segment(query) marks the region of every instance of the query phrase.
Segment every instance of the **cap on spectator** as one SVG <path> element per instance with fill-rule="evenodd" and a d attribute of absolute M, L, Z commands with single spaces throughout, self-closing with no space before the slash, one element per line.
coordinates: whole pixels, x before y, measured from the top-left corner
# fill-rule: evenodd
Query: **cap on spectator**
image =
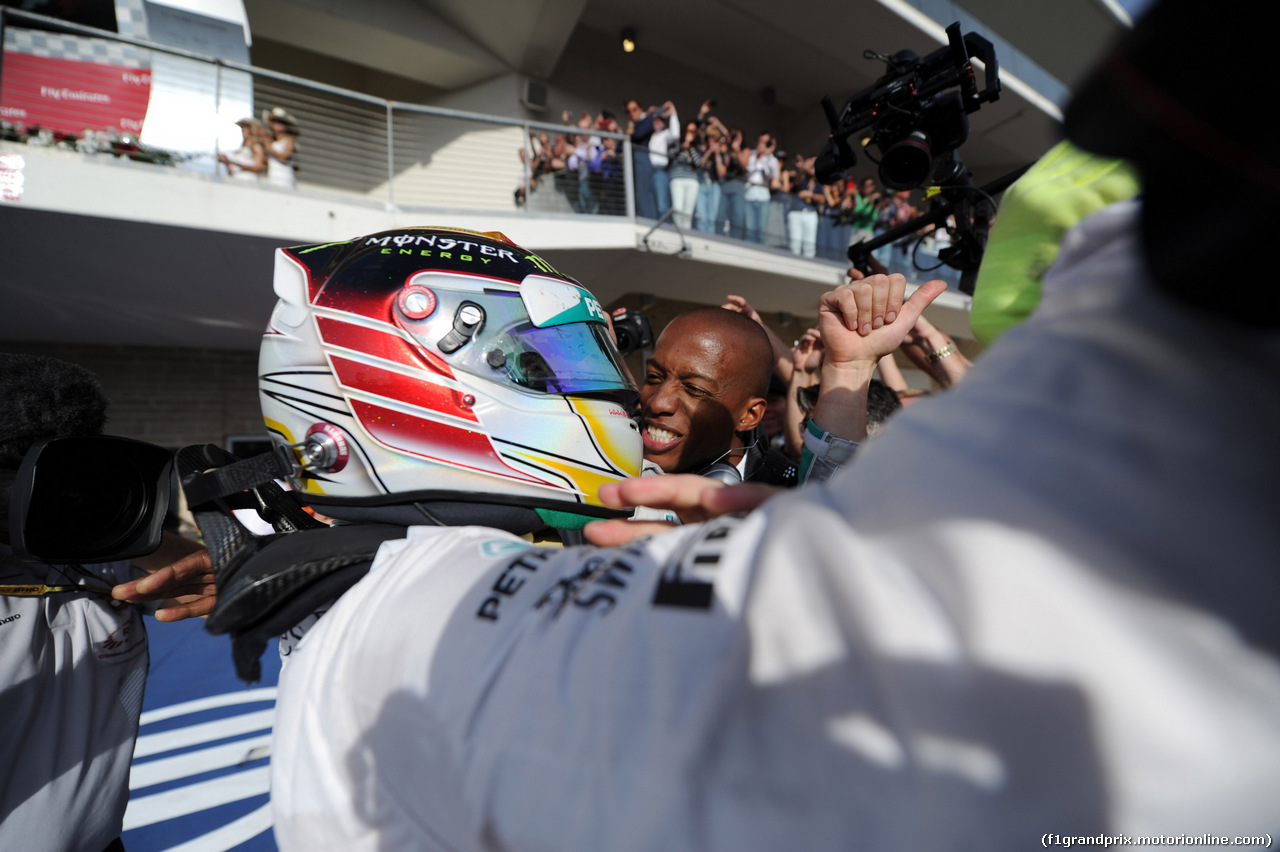
<path fill-rule="evenodd" d="M 236 123 L 237 126 L 245 127 L 246 126 L 265 130 L 266 126 L 263 122 L 251 116 L 240 119 Z"/>
<path fill-rule="evenodd" d="M 263 121 L 269 125 L 272 122 L 279 122 L 285 124 L 289 131 L 294 135 L 298 135 L 297 121 L 289 112 L 282 107 L 277 106 L 268 111 L 264 111 L 263 116 Z"/>

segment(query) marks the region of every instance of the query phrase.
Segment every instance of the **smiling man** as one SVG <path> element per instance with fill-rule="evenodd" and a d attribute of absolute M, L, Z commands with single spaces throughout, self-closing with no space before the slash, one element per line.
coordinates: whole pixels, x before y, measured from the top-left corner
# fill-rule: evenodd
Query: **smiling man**
<path fill-rule="evenodd" d="M 768 449 L 757 429 L 767 407 L 767 393 L 773 358 L 769 340 L 760 326 L 744 315 L 716 307 L 694 309 L 676 317 L 661 334 L 646 365 L 640 396 L 644 457 L 669 473 L 704 473 L 719 461 L 734 466 L 742 480 L 788 486 L 795 485 L 795 467 L 784 455 Z"/>

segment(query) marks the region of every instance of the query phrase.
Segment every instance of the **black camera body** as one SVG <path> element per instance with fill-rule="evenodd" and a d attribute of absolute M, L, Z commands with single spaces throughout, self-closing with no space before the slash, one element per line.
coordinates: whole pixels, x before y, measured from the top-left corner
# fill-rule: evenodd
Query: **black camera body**
<path fill-rule="evenodd" d="M 889 69 L 873 85 L 850 97 L 838 115 L 828 97 L 823 99 L 832 136 L 815 163 L 816 176 L 824 183 L 834 182 L 858 160 L 848 141 L 851 135 L 870 128 L 867 147 L 874 146 L 880 152 L 880 181 L 892 190 L 910 190 L 930 180 L 943 184 L 962 170 L 953 152 L 969 138 L 968 114 L 977 111 L 983 103 L 998 100 L 1000 92 L 999 71 L 994 49 L 986 38 L 971 32 L 961 37 L 958 21 L 947 28 L 948 44 L 922 58 L 908 49 L 885 57 L 868 50 L 868 58 L 882 59 Z M 971 57 L 985 63 L 984 88 L 978 89 Z"/>
<path fill-rule="evenodd" d="M 639 349 L 652 348 L 654 341 L 651 324 L 648 318 L 638 311 L 633 311 L 626 308 L 617 308 L 611 314 L 618 350 L 624 357 Z"/>
<path fill-rule="evenodd" d="M 159 547 L 171 490 L 172 453 L 158 446 L 125 438 L 107 436 L 75 436 L 39 440 L 31 446 L 18 469 L 0 491 L 0 518 L 12 548 L 20 556 L 49 563 L 112 562 L 152 553 Z"/>

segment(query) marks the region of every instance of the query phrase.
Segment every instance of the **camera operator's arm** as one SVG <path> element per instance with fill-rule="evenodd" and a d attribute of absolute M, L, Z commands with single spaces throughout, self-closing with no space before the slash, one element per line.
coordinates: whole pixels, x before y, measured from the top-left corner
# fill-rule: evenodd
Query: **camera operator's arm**
<path fill-rule="evenodd" d="M 774 370 L 785 383 L 790 381 L 792 369 L 792 353 L 790 348 L 766 325 L 758 312 L 741 296 L 731 294 L 726 297 L 727 301 L 722 307 L 745 315 L 761 326 L 768 337 L 774 357 Z"/>
<path fill-rule="evenodd" d="M 819 318 L 826 354 L 821 371 L 821 390 L 805 435 L 805 445 L 800 473 L 801 481 L 824 480 L 849 459 L 857 445 L 865 439 L 867 390 L 878 360 L 896 349 L 927 305 L 946 289 L 945 282 L 934 280 L 921 286 L 904 302 L 905 279 L 900 273 L 887 276 L 878 275 L 839 286 L 821 296 Z"/>
<path fill-rule="evenodd" d="M 165 602 L 154 613 L 159 621 L 176 621 L 191 617 L 208 615 L 216 602 L 216 590 L 208 551 L 197 542 L 166 532 L 159 549 L 148 556 L 132 559 L 133 564 L 147 572 L 147 576 L 115 586 L 112 590 L 112 598 L 131 603 L 159 601 Z"/>

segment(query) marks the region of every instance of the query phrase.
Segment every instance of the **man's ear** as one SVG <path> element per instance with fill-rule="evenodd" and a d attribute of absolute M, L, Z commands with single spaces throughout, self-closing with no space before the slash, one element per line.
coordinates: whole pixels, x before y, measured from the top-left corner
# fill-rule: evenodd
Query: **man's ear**
<path fill-rule="evenodd" d="M 740 410 L 739 417 L 734 429 L 739 432 L 748 432 L 754 430 L 759 424 L 762 419 L 767 408 L 767 400 L 762 397 L 749 397 Z"/>

